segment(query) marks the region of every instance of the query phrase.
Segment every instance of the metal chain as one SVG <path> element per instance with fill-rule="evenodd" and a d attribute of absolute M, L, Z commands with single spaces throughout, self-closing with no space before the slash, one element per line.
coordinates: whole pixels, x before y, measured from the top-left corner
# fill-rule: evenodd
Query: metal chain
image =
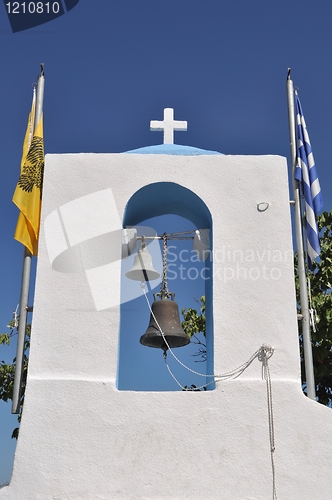
<path fill-rule="evenodd" d="M 169 294 L 167 278 L 167 236 L 165 232 L 162 237 L 163 241 L 163 271 L 162 278 L 160 286 L 160 292 L 166 296 L 167 298 L 171 294 Z"/>

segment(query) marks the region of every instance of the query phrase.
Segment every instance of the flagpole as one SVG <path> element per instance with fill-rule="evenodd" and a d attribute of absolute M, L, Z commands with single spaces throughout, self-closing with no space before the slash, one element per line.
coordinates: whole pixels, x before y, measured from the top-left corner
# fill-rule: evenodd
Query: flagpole
<path fill-rule="evenodd" d="M 290 139 L 290 147 L 292 171 L 292 178 L 294 199 L 295 203 L 294 208 L 294 217 L 296 241 L 298 260 L 298 269 L 302 323 L 303 348 L 304 352 L 305 368 L 307 388 L 307 394 L 310 399 L 316 400 L 316 396 L 314 375 L 312 349 L 310 326 L 310 317 L 308 299 L 308 293 L 306 277 L 305 263 L 302 233 L 302 218 L 301 209 L 300 186 L 299 181 L 294 178 L 297 154 L 296 143 L 294 103 L 294 93 L 293 82 L 290 77 L 290 69 L 289 69 L 286 83 L 287 91 L 288 115 Z"/>
<path fill-rule="evenodd" d="M 22 276 L 19 309 L 19 315 L 18 336 L 16 354 L 16 364 L 14 380 L 12 403 L 12 414 L 18 414 L 20 410 L 20 402 L 24 363 L 24 348 L 26 333 L 27 314 L 31 310 L 28 305 L 30 281 L 32 253 L 25 247 L 24 247 Z M 44 90 L 44 66 L 42 63 L 41 68 L 41 72 L 38 78 L 37 88 L 35 117 L 34 126 L 34 130 L 36 129 L 42 114 Z"/>

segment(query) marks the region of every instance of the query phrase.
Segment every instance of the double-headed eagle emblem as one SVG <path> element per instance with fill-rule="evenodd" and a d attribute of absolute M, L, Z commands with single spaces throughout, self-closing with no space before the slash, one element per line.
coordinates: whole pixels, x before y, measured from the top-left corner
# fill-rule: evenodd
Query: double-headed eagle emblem
<path fill-rule="evenodd" d="M 35 185 L 40 191 L 40 195 L 42 192 L 43 179 L 44 167 L 44 149 L 43 138 L 38 136 L 34 136 L 31 143 L 28 153 L 24 161 L 21 174 L 18 181 L 18 186 L 23 190 L 27 192 L 31 193 Z"/>

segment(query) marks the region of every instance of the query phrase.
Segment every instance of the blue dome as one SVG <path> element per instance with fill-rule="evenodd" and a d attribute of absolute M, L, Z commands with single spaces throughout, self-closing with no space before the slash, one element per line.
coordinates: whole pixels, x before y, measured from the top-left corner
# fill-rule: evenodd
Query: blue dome
<path fill-rule="evenodd" d="M 154 154 L 177 155 L 191 156 L 202 155 L 218 155 L 223 154 L 215 151 L 205 150 L 193 147 L 174 144 L 162 144 L 160 145 L 148 146 L 125 152 L 127 154 Z"/>

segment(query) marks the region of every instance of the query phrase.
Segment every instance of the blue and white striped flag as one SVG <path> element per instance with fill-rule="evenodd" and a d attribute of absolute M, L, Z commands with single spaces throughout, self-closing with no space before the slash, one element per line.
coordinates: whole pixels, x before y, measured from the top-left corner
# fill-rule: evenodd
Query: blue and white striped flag
<path fill-rule="evenodd" d="M 304 117 L 300 101 L 296 91 L 295 96 L 297 116 L 297 133 L 298 140 L 297 159 L 297 163 L 295 171 L 295 179 L 301 182 L 305 201 L 306 233 L 308 265 L 310 269 L 313 262 L 319 256 L 320 252 L 319 235 L 316 220 L 316 216 L 323 206 L 323 199 L 313 155 Z"/>

